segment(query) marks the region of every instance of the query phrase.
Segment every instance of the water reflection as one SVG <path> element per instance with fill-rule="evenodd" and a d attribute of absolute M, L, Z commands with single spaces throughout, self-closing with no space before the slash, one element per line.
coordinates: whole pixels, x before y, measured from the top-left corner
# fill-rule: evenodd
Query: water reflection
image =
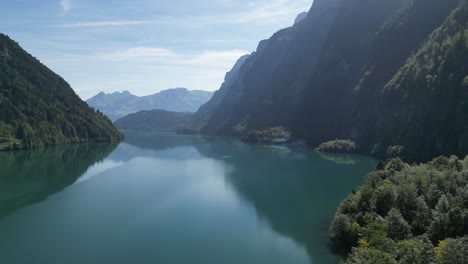
<path fill-rule="evenodd" d="M 0 152 L 0 219 L 15 212 L 18 209 L 41 201 L 53 194 L 62 190 L 73 183 L 88 170 L 90 166 L 101 161 L 115 149 L 116 144 L 109 144 L 102 143 L 98 144 L 86 144 L 68 145 L 25 151 Z"/>
<path fill-rule="evenodd" d="M 355 165 L 359 160 L 359 156 L 355 155 L 345 154 L 336 154 L 321 152 L 316 152 L 319 156 L 325 160 L 331 161 L 337 165 Z"/>
<path fill-rule="evenodd" d="M 223 138 L 208 139 L 197 137 L 183 137 L 182 141 L 176 136 L 167 135 L 162 137 L 144 136 L 127 136 L 127 143 L 135 146 L 153 149 L 152 155 L 158 155 L 169 149 L 187 150 L 187 148 L 195 148 L 199 155 L 223 162 L 231 169 L 226 171 L 226 179 L 242 199 L 254 207 L 259 218 L 266 223 L 277 232 L 292 239 L 306 248 L 312 263 L 337 263 L 337 257 L 330 251 L 328 235 L 328 226 L 336 207 L 347 194 L 362 183 L 364 175 L 375 167 L 374 161 L 369 158 L 357 156 L 346 156 L 329 154 L 322 156 L 315 152 L 306 150 L 291 150 L 285 147 L 248 145 L 235 140 Z"/>
<path fill-rule="evenodd" d="M 126 141 L 117 147 L 108 145 L 76 145 L 30 151 L 0 152 L 0 249 L 4 250 L 0 256 L 1 263 L 146 263 L 222 263 L 226 264 L 249 263 L 336 263 L 337 259 L 328 248 L 328 224 L 337 205 L 350 191 L 361 183 L 363 175 L 374 167 L 372 159 L 353 155 L 353 162 L 330 162 L 335 156 L 323 157 L 312 151 L 273 146 L 248 145 L 233 139 L 127 133 Z M 48 197 L 44 203 L 37 203 Z"/>

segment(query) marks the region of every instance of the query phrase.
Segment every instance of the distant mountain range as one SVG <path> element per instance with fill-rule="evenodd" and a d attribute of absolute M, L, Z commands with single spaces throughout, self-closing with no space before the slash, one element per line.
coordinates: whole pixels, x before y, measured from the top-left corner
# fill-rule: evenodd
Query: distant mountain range
<path fill-rule="evenodd" d="M 195 90 L 191 91 L 185 88 L 177 88 L 173 89 L 168 89 L 155 94 L 141 97 L 134 95 L 127 91 L 108 94 L 102 92 L 87 100 L 88 105 L 100 111 L 110 118 L 113 121 L 130 114 L 145 110 L 153 110 L 157 109 L 178 112 L 196 112 L 200 106 L 210 100 L 213 94 L 212 92 Z"/>
<path fill-rule="evenodd" d="M 60 144 L 97 141 L 105 141 L 120 140 L 122 136 L 109 119 L 91 108 L 79 98 L 67 82 L 44 65 L 20 47 L 19 44 L 5 35 L 0 34 L 0 150 L 13 149 L 34 148 Z"/>

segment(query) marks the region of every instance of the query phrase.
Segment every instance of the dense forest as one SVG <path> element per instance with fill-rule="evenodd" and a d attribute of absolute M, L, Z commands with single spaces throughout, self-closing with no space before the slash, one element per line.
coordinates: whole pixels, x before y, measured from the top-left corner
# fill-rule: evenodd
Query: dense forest
<path fill-rule="evenodd" d="M 31 148 L 65 143 L 119 140 L 122 136 L 107 117 L 91 108 L 77 96 L 70 86 L 59 76 L 53 72 L 25 51 L 15 42 L 7 36 L 0 34 L 0 149 Z"/>
<path fill-rule="evenodd" d="M 467 264 L 468 249 L 468 157 L 462 161 L 453 156 L 449 158 L 443 157 L 437 158 L 426 164 L 410 166 L 397 158 L 392 160 L 382 169 L 369 174 L 364 185 L 358 190 L 353 192 L 340 206 L 330 227 L 331 236 L 338 248 L 346 253 L 350 253 L 347 263 L 438 263 Z"/>

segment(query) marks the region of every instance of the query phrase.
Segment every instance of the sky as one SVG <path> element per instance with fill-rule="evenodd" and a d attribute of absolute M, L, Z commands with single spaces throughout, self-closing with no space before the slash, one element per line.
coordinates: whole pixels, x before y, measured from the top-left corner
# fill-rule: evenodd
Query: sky
<path fill-rule="evenodd" d="M 81 98 L 85 100 L 102 91 L 107 93 L 127 90 L 137 95 L 146 95 L 170 88 L 181 87 L 192 89 L 213 91 L 219 89 L 226 72 L 230 70 L 238 58 L 255 50 L 260 40 L 268 38 L 279 29 L 291 26 L 298 13 L 310 10 L 313 0 L 2 0 L 0 11 L 0 32 L 8 35 L 39 60 L 64 78 Z"/>

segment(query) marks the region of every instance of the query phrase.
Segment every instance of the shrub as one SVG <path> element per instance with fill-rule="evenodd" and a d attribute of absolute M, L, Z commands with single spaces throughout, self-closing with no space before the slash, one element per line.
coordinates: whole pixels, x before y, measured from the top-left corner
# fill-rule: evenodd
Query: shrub
<path fill-rule="evenodd" d="M 356 153 L 358 149 L 357 145 L 354 141 L 348 140 L 337 139 L 335 140 L 330 141 L 320 144 L 320 146 L 315 150 L 322 152 L 344 153 Z"/>

